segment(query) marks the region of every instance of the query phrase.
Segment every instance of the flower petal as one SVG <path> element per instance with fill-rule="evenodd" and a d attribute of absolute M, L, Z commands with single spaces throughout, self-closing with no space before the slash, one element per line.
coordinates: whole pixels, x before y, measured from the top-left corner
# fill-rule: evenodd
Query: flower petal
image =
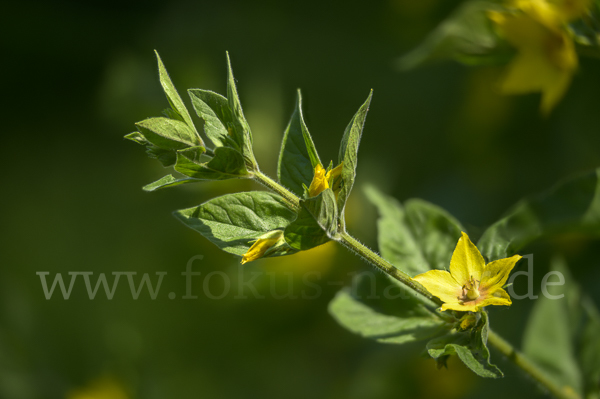
<path fill-rule="evenodd" d="M 442 311 L 449 310 L 453 310 L 465 312 L 469 311 L 474 312 L 478 311 L 479 306 L 481 305 L 466 305 L 462 304 L 459 302 L 454 302 L 452 303 L 444 303 L 441 308 Z"/>
<path fill-rule="evenodd" d="M 477 305 L 480 307 L 484 307 L 490 305 L 498 305 L 511 306 L 512 302 L 507 292 L 503 288 L 498 288 L 490 294 Z"/>
<path fill-rule="evenodd" d="M 450 267 L 450 272 L 453 278 L 456 280 L 460 287 L 470 281 L 472 276 L 476 280 L 481 281 L 481 276 L 485 266 L 485 262 L 483 257 L 475 245 L 471 241 L 466 233 L 462 232 L 462 236 L 459 240 L 451 258 Z"/>
<path fill-rule="evenodd" d="M 424 273 L 417 275 L 413 279 L 421 284 L 433 295 L 445 302 L 457 302 L 462 290 L 462 285 L 456 282 L 452 275 L 446 271 L 440 270 L 431 270 Z"/>
<path fill-rule="evenodd" d="M 486 265 L 481 279 L 480 288 L 482 290 L 494 291 L 496 286 L 500 289 L 505 284 L 511 271 L 515 265 L 522 257 L 519 255 L 515 255 L 509 258 L 505 258 L 494 261 Z"/>

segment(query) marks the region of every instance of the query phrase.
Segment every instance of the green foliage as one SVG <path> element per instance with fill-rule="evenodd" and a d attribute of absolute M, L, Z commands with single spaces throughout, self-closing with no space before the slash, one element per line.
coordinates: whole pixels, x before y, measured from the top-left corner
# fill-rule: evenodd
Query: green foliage
<path fill-rule="evenodd" d="M 198 134 L 192 121 L 189 113 L 172 82 L 160 57 L 157 51 L 155 51 L 158 63 L 159 71 L 159 77 L 161 85 L 166 95 L 168 101 L 171 107 L 171 112 L 166 112 L 171 115 L 170 119 L 181 120 L 193 131 L 195 138 L 193 141 L 197 145 L 203 146 L 204 145 Z"/>
<path fill-rule="evenodd" d="M 296 218 L 295 211 L 290 210 L 281 197 L 275 194 L 266 192 L 241 192 L 215 198 L 198 206 L 177 211 L 173 214 L 187 226 L 197 231 L 223 250 L 240 256 L 247 252 L 253 240 L 270 231 L 283 228 Z"/>
<path fill-rule="evenodd" d="M 309 186 L 314 176 L 314 170 L 317 165 L 321 163 L 316 149 L 304 120 L 302 112 L 302 98 L 300 90 L 297 90 L 297 98 L 296 107 L 289 123 L 285 131 L 278 162 L 278 178 L 280 183 L 289 189 L 298 196 L 302 197 L 304 193 L 303 185 Z"/>
<path fill-rule="evenodd" d="M 482 253 L 491 261 L 515 254 L 526 245 L 539 238 L 572 232 L 581 233 L 596 237 L 600 236 L 600 168 L 592 172 L 568 180 L 547 192 L 519 202 L 506 216 L 488 228 L 482 236 L 477 245 Z"/>
<path fill-rule="evenodd" d="M 414 68 L 430 61 L 449 59 L 472 65 L 504 63 L 509 60 L 513 53 L 510 47 L 499 39 L 486 13 L 492 10 L 499 10 L 503 8 L 493 1 L 468 1 L 463 4 L 431 33 L 420 46 L 400 59 L 400 66 L 404 69 Z"/>
<path fill-rule="evenodd" d="M 241 154 L 235 150 L 227 147 L 217 147 L 214 152 L 214 156 L 210 161 L 203 163 L 199 163 L 189 158 L 187 154 L 181 152 L 177 154 L 177 160 L 175 166 L 175 170 L 185 175 L 196 179 L 211 180 L 222 180 L 234 178 L 244 178 L 251 177 L 251 174 L 246 170 L 246 166 Z"/>
<path fill-rule="evenodd" d="M 432 269 L 447 269 L 455 246 L 464 229 L 456 219 L 440 207 L 419 199 L 410 199 L 403 204 L 371 187 L 366 188 L 367 197 L 378 209 L 378 239 L 380 251 L 398 270 L 348 238 L 344 221 L 344 208 L 355 181 L 359 145 L 372 95 L 372 91 L 345 129 L 340 146 L 337 165 L 342 165 L 340 176 L 318 195 L 309 198 L 307 187 L 314 178 L 315 168 L 321 162 L 303 117 L 301 92 L 297 92 L 297 103 L 284 135 L 278 162 L 278 183 L 261 173 L 252 151 L 252 134 L 243 113 L 228 57 L 227 97 L 202 89 L 188 90 L 194 109 L 203 122 L 204 132 L 217 148 L 207 151 L 159 58 L 161 83 L 171 106 L 165 113 L 168 117 L 150 118 L 137 123 L 138 131 L 125 137 L 147 147 L 148 154 L 185 176 L 168 175 L 143 188 L 148 191 L 206 180 L 252 178 L 277 193 L 258 191 L 234 193 L 215 198 L 198 206 L 174 212 L 177 218 L 226 252 L 242 256 L 261 238 L 264 252 L 254 248 L 250 261 L 265 256 L 287 255 L 314 248 L 330 240 L 340 241 L 377 266 L 379 261 L 386 265 L 379 267 L 390 275 L 362 275 L 352 287 L 342 289 L 330 303 L 329 311 L 342 326 L 359 335 L 384 343 L 399 344 L 427 339 L 427 353 L 442 366 L 451 355 L 457 355 L 466 366 L 481 377 L 498 378 L 504 375 L 491 361 L 488 347 L 489 319 L 485 310 L 476 313 L 444 312 L 409 278 Z M 540 298 L 535 306 L 524 339 L 524 352 L 550 379 L 593 398 L 600 379 L 600 316 L 574 283 L 564 287 L 568 294 L 562 301 Z M 569 232 L 600 236 L 600 172 L 600 168 L 592 173 L 574 178 L 545 193 L 522 201 L 503 218 L 488 228 L 478 243 L 481 251 L 490 261 L 510 256 L 537 238 Z M 409 63 L 449 54 L 462 60 L 481 59 L 498 46 L 484 12 L 497 6 L 492 2 L 477 1 L 468 3 L 433 35 L 427 45 L 408 58 Z M 566 266 L 555 262 L 554 267 L 567 275 Z"/>
<path fill-rule="evenodd" d="M 344 226 L 343 212 L 355 180 L 357 163 L 358 150 L 366 117 L 372 97 L 373 92 L 371 91 L 367 99 L 354 116 L 345 130 L 340 146 L 338 157 L 338 165 L 343 164 L 341 175 L 341 185 L 337 199 L 337 204 L 341 225 Z"/>
<path fill-rule="evenodd" d="M 301 201 L 301 207 L 297 219 L 286 227 L 284 235 L 286 242 L 293 248 L 300 250 L 307 250 L 326 243 L 335 233 L 337 226 L 337 209 L 334 195 L 331 189 L 327 189 L 318 195 L 318 196 Z"/>
<path fill-rule="evenodd" d="M 234 137 L 234 139 L 240 146 L 242 150 L 242 154 L 248 165 L 258 168 L 255 160 L 252 147 L 253 140 L 249 125 L 244 116 L 234 80 L 229 54 L 227 53 L 228 74 L 227 81 L 227 99 L 232 116 L 231 133 Z"/>
<path fill-rule="evenodd" d="M 198 182 L 198 179 L 188 178 L 177 178 L 171 175 L 167 175 L 162 178 L 158 180 L 143 187 L 143 191 L 151 192 L 159 189 L 171 187 L 183 184 L 194 183 Z"/>
<path fill-rule="evenodd" d="M 547 292 L 554 297 L 541 296 L 536 301 L 526 328 L 523 341 L 523 351 L 543 372 L 563 389 L 574 392 L 587 398 L 597 398 L 600 394 L 600 319 L 598 312 L 589 298 L 580 294 L 579 286 L 574 282 L 563 259 L 555 258 L 552 263 L 552 270 L 561 273 L 564 278 L 564 285 L 550 285 Z"/>
<path fill-rule="evenodd" d="M 489 325 L 488 316 L 485 311 L 480 313 L 481 317 L 476 327 L 469 332 L 452 332 L 444 336 L 433 339 L 427 343 L 427 350 L 430 356 L 443 364 L 448 356 L 457 355 L 466 366 L 481 377 L 488 378 L 498 378 L 503 377 L 503 373 L 494 365 L 489 362 L 490 354 L 486 345 L 487 341 Z"/>
<path fill-rule="evenodd" d="M 364 337 L 384 343 L 398 344 L 425 339 L 448 330 L 444 321 L 435 313 L 431 311 L 413 294 L 403 286 L 399 285 L 394 281 L 378 275 L 372 274 L 360 276 L 352 287 L 341 290 L 330 303 L 329 311 L 336 320 L 345 328 Z"/>
<path fill-rule="evenodd" d="M 408 200 L 404 207 L 395 199 L 385 195 L 370 185 L 365 191 L 369 199 L 377 208 L 380 216 L 377 222 L 379 249 L 383 257 L 398 268 L 412 276 L 422 273 L 434 268 L 441 269 L 447 269 L 453 251 L 463 229 L 459 222 L 444 210 L 428 202 L 417 199 Z"/>

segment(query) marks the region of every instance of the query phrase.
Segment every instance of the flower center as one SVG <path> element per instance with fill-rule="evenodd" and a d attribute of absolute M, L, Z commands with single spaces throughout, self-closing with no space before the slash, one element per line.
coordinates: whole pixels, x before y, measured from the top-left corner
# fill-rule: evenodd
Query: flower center
<path fill-rule="evenodd" d="M 478 288 L 477 290 L 473 285 L 467 292 L 467 297 L 468 299 L 473 300 L 477 299 L 480 295 Z"/>
<path fill-rule="evenodd" d="M 480 293 L 478 289 L 479 287 L 479 281 L 475 280 L 473 276 L 472 275 L 470 279 L 463 287 L 462 292 L 463 298 L 465 298 L 471 301 L 476 299 L 480 297 Z"/>

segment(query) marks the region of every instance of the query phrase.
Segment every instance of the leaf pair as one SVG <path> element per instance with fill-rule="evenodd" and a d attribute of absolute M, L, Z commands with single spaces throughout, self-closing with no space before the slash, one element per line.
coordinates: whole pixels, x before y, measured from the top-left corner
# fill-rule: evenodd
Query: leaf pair
<path fill-rule="evenodd" d="M 296 221 L 288 226 L 285 231 L 286 241 L 294 248 L 301 250 L 307 250 L 324 243 L 335 236 L 345 228 L 344 217 L 344 208 L 355 180 L 358 149 L 367 113 L 372 97 L 372 91 L 365 102 L 360 108 L 344 131 L 336 165 L 341 165 L 341 173 L 334 186 L 326 189 L 315 197 L 309 199 L 308 188 L 315 177 L 316 168 L 323 166 L 303 117 L 302 110 L 302 99 L 300 91 L 298 90 L 295 110 L 285 131 L 280 153 L 278 165 L 278 178 L 280 183 L 302 198 L 301 207 Z M 331 170 L 333 163 L 327 168 Z"/>

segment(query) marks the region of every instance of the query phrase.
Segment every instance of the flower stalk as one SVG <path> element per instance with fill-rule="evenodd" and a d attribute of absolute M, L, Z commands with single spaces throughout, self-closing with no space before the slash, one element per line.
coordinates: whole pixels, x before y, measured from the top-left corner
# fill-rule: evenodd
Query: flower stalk
<path fill-rule="evenodd" d="M 368 263 L 400 282 L 431 302 L 435 307 L 442 306 L 442 301 L 432 295 L 421 285 L 404 272 L 400 270 L 346 232 L 342 231 L 333 239 L 362 258 Z M 542 371 L 526 357 L 500 336 L 493 331 L 489 331 L 488 338 L 488 344 L 495 348 L 524 372 L 530 376 L 545 389 L 558 399 L 581 399 L 573 390 L 564 389 L 556 384 Z M 295 209 L 300 208 L 300 200 L 297 196 L 275 181 L 259 171 L 254 171 L 253 179 L 280 195 Z"/>

